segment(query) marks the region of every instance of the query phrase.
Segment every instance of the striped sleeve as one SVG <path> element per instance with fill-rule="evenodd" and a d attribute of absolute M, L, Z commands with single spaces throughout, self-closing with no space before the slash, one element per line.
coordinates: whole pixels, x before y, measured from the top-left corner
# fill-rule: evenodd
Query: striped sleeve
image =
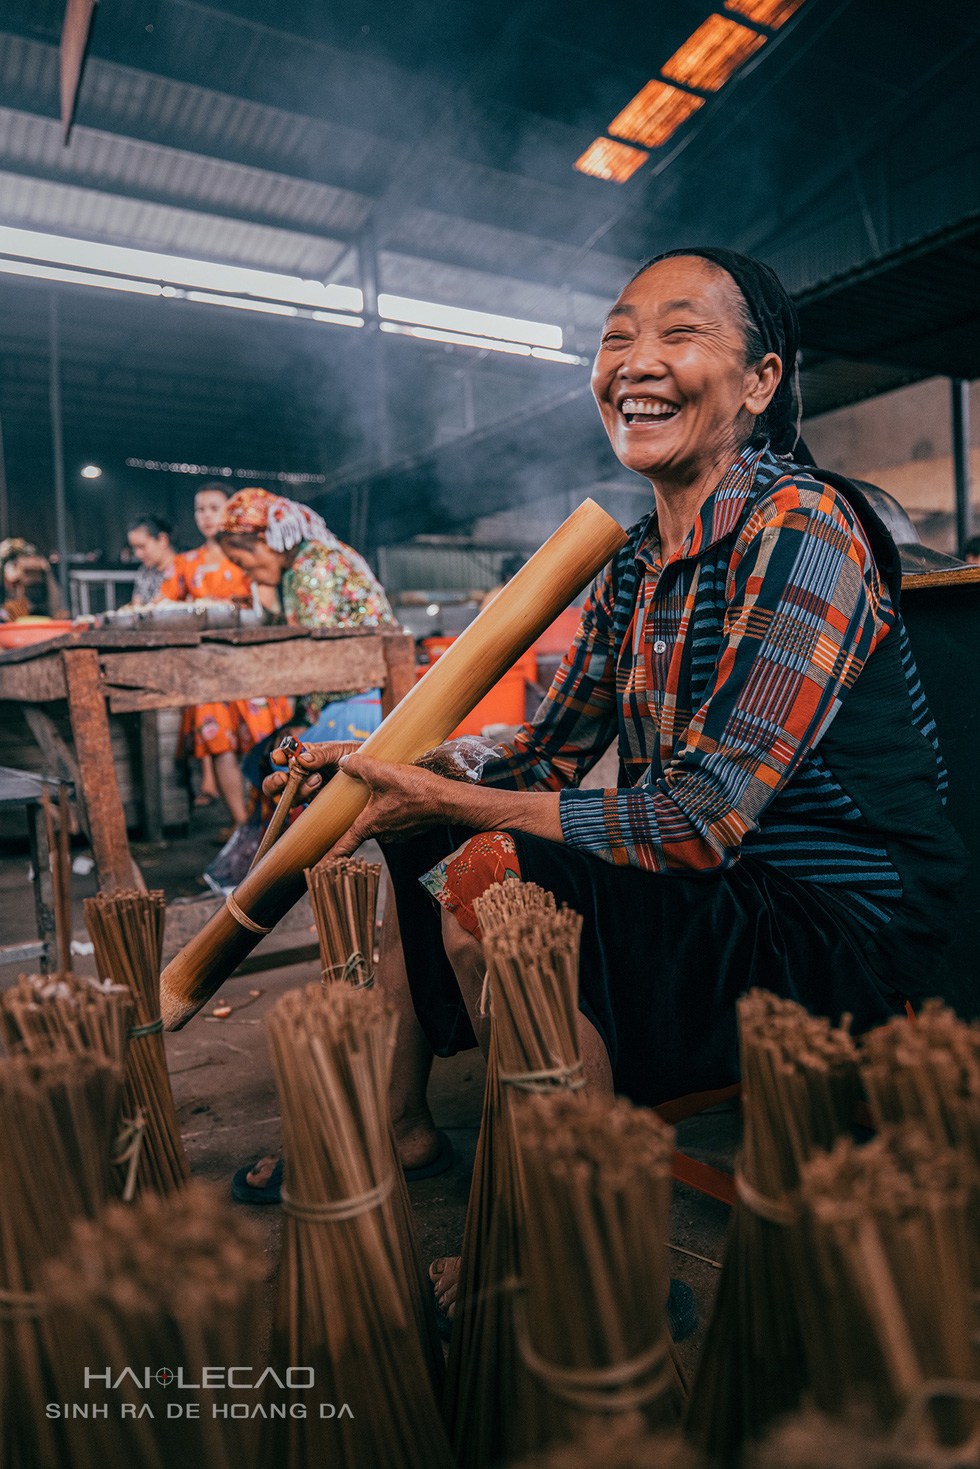
<path fill-rule="evenodd" d="M 656 780 L 651 771 L 629 791 L 562 791 L 561 816 L 564 841 L 614 863 L 657 871 L 716 868 L 737 861 L 742 838 L 757 827 L 760 813 L 793 774 L 806 752 L 819 742 L 878 641 L 894 619 L 866 540 L 847 507 L 828 487 L 785 480 L 751 513 L 735 545 L 727 579 L 724 637 L 702 705 L 694 713 L 669 765 Z"/>
<path fill-rule="evenodd" d="M 498 747 L 499 754 L 484 767 L 480 784 L 519 790 L 559 790 L 576 785 L 602 755 L 617 734 L 616 686 L 616 643 L 614 633 L 614 614 L 616 603 L 616 562 L 597 578 L 583 608 L 582 621 L 571 646 L 533 720 L 523 726 L 510 744 Z"/>

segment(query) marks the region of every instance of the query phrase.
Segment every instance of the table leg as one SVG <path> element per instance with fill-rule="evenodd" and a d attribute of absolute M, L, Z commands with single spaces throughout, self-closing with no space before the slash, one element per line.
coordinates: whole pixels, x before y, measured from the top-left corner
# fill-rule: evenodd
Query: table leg
<path fill-rule="evenodd" d="M 382 690 L 382 712 L 385 718 L 415 684 L 416 676 L 414 639 L 408 633 L 393 633 L 384 638 L 384 652 L 387 674 L 385 686 Z"/>
<path fill-rule="evenodd" d="M 51 857 L 48 841 L 45 817 L 39 802 L 30 801 L 26 805 L 30 859 L 33 876 L 33 888 L 38 938 L 45 948 L 41 961 L 41 970 L 47 973 L 55 954 L 56 929 L 53 904 L 53 886 L 50 863 Z"/>
<path fill-rule="evenodd" d="M 91 838 L 101 889 L 107 891 L 134 886 L 134 867 L 128 845 L 124 811 L 115 775 L 107 710 L 100 677 L 98 653 L 93 649 L 78 648 L 63 651 L 70 715 L 75 748 L 91 833 Z"/>
<path fill-rule="evenodd" d="M 158 710 L 149 710 L 140 714 L 140 754 L 144 840 L 155 843 L 163 840 L 163 816 L 159 737 Z"/>

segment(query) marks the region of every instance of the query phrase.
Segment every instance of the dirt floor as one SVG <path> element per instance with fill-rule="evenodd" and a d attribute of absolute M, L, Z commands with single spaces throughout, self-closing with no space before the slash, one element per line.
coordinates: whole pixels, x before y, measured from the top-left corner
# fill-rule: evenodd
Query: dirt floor
<path fill-rule="evenodd" d="M 224 1187 L 241 1164 L 279 1147 L 279 1120 L 275 1084 L 261 1019 L 283 991 L 319 980 L 318 964 L 312 961 L 230 979 L 221 990 L 221 1002 L 232 1006 L 230 1017 L 214 1019 L 209 1005 L 180 1032 L 166 1036 L 174 1094 L 193 1173 Z M 457 1153 L 454 1168 L 442 1176 L 410 1185 L 424 1259 L 459 1252 L 470 1176 L 479 1127 L 485 1069 L 478 1051 L 435 1062 L 429 1094 L 436 1124 L 447 1132 Z M 700 1320 L 696 1332 L 680 1349 L 687 1370 L 695 1367 L 717 1284 L 729 1211 L 727 1207 L 680 1185 L 675 1185 L 671 1225 L 670 1274 L 690 1284 L 696 1295 Z M 133 843 L 133 851 L 150 887 L 163 887 L 169 900 L 204 895 L 198 875 L 217 849 L 222 816 L 216 807 L 194 815 L 192 832 L 157 845 Z M 12 843 L 0 848 L 0 945 L 35 938 L 26 842 L 22 850 Z M 691 1156 L 731 1171 L 740 1125 L 736 1108 L 728 1105 L 684 1122 L 678 1130 L 678 1146 Z M 81 899 L 95 892 L 94 875 L 73 877 L 73 926 L 76 940 L 86 941 Z M 236 1205 L 257 1218 L 266 1232 L 270 1257 L 278 1255 L 280 1210 Z M 80 972 L 94 972 L 91 958 L 83 955 L 74 960 Z M 16 979 L 16 968 L 0 968 L 0 985 Z M 73 857 L 86 850 L 77 845 Z"/>

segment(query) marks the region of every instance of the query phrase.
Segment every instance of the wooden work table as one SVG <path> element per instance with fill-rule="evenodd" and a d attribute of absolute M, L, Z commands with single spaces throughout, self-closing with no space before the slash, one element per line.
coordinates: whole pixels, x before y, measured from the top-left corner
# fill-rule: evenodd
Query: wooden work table
<path fill-rule="evenodd" d="M 133 885 L 134 871 L 110 744 L 108 713 L 139 713 L 192 704 L 279 695 L 289 696 L 380 687 L 385 715 L 405 695 L 415 680 L 414 640 L 400 628 L 347 630 L 261 627 L 209 631 L 183 628 L 124 631 L 118 629 L 73 631 L 42 643 L 0 652 L 0 699 L 32 706 L 67 699 L 78 772 L 76 793 L 97 866 L 100 887 L 107 890 Z M 142 720 L 143 780 L 158 783 L 155 721 Z M 160 801 L 149 788 L 143 792 L 149 837 L 158 836 Z"/>

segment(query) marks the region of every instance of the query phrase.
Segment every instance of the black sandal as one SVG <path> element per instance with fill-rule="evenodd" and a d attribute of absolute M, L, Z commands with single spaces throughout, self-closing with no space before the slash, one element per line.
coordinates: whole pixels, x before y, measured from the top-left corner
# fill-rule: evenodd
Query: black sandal
<path fill-rule="evenodd" d="M 256 1186 L 248 1183 L 247 1176 L 255 1167 L 257 1161 L 244 1166 L 234 1174 L 231 1184 L 231 1194 L 235 1200 L 246 1204 L 261 1205 L 280 1204 L 283 1175 L 283 1161 L 280 1157 L 276 1163 L 270 1177 L 264 1185 Z"/>

